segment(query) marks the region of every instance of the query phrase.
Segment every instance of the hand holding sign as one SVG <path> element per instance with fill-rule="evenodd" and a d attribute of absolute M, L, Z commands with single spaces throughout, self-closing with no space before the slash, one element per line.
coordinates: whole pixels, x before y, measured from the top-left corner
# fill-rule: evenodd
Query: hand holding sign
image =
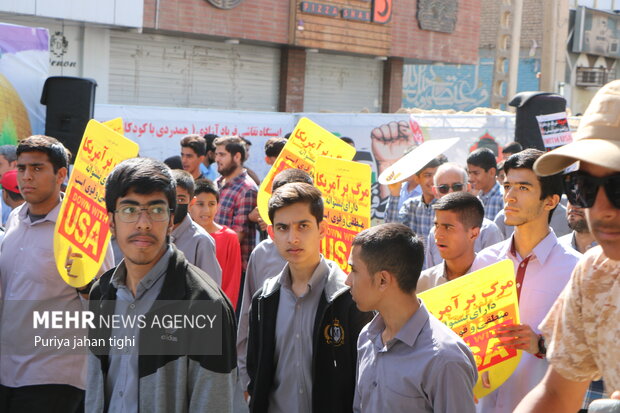
<path fill-rule="evenodd" d="M 532 329 L 529 325 L 521 324 L 515 324 L 499 327 L 496 332 L 496 337 L 508 338 L 508 340 L 504 340 L 497 344 L 498 348 L 500 346 L 510 349 L 514 349 L 526 351 L 531 354 L 537 354 L 539 351 L 538 343 L 539 337 Z"/>
<path fill-rule="evenodd" d="M 73 269 L 74 265 L 81 268 L 81 264 L 80 259 L 84 257 L 81 253 L 77 253 L 73 252 L 71 244 L 69 246 L 65 261 L 65 268 L 67 271 L 67 277 L 77 278 L 82 271 L 81 270 Z"/>

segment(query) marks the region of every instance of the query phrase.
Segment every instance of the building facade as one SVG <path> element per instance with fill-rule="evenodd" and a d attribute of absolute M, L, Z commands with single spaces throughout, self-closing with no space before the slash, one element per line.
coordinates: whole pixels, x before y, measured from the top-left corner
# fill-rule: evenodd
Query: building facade
<path fill-rule="evenodd" d="M 409 62 L 439 62 L 449 64 L 472 64 L 478 61 L 478 46 L 480 31 L 480 0 L 260 0 L 117 0 L 110 2 L 87 2 L 77 9 L 70 0 L 58 0 L 53 9 L 41 6 L 50 3 L 40 0 L 0 5 L 0 21 L 47 28 L 50 34 L 50 75 L 90 77 L 98 81 L 96 103 L 174 107 L 299 112 L 303 111 L 392 112 L 401 107 L 403 92 L 403 67 Z"/>

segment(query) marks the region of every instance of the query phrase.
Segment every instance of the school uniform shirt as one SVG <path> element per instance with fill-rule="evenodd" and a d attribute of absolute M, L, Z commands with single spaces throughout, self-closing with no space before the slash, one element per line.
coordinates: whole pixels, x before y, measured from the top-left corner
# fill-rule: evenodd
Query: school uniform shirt
<path fill-rule="evenodd" d="M 75 288 L 68 285 L 62 278 L 57 269 L 54 253 L 53 241 L 55 234 L 54 230 L 60 209 L 61 202 L 45 216 L 32 221 L 28 213 L 29 204 L 25 203 L 14 209 L 9 218 L 4 239 L 0 246 L 0 287 L 3 300 L 0 323 L 0 384 L 9 387 L 18 387 L 32 385 L 59 384 L 70 385 L 80 389 L 85 389 L 86 372 L 85 367 L 86 355 L 52 350 L 48 347 L 43 349 L 34 347 L 33 331 L 44 340 L 67 338 L 72 344 L 74 336 L 83 335 L 84 331 L 73 328 L 28 330 L 23 326 L 32 326 L 33 307 L 44 301 L 50 302 L 37 310 L 54 309 L 69 311 L 79 311 L 83 309 L 81 300 Z M 114 260 L 112 249 L 108 247 L 104 261 L 98 275 L 114 267 Z"/>
<path fill-rule="evenodd" d="M 171 240 L 175 245 L 185 256 L 190 263 L 200 268 L 208 275 L 220 286 L 222 282 L 222 271 L 217 259 L 216 254 L 215 241 L 207 231 L 199 225 L 194 222 L 188 213 L 179 226 L 172 231 L 171 236 Z"/>
<path fill-rule="evenodd" d="M 513 247 L 514 235 L 502 242 L 485 249 L 478 254 L 472 266 L 472 272 L 508 258 L 513 262 L 517 280 L 519 280 L 519 272 L 524 272 L 522 284 L 516 283 L 518 290 L 520 287 L 519 307 L 521 324 L 529 325 L 536 334 L 540 334 L 539 325 L 569 280 L 572 272 L 581 256 L 578 252 L 559 243 L 555 234 L 551 228 L 549 234 L 536 245 L 528 257 L 521 257 Z M 479 401 L 478 411 L 482 413 L 489 412 L 499 413 L 504 412 L 512 412 L 523 398 L 539 383 L 547 371 L 548 363 L 546 359 L 542 359 L 522 350 L 521 360 L 515 371 L 499 388 Z"/>
<path fill-rule="evenodd" d="M 362 330 L 358 338 L 358 368 L 353 412 L 368 413 L 382 412 L 397 413 L 413 412 L 444 413 L 475 413 L 473 390 L 478 375 L 475 361 L 469 347 L 452 331 L 428 312 L 420 299 L 420 307 L 392 339 L 384 343 L 381 335 L 385 328 L 384 321 L 380 313 Z"/>

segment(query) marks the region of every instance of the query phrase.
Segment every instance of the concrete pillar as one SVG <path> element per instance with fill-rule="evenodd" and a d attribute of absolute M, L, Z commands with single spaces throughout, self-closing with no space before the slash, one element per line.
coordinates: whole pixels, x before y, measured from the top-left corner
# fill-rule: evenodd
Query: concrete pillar
<path fill-rule="evenodd" d="M 387 113 L 393 113 L 402 107 L 403 85 L 403 74 L 404 58 L 390 57 L 384 62 L 382 97 L 382 112 Z"/>
<path fill-rule="evenodd" d="M 280 69 L 280 77 L 279 104 L 278 110 L 282 112 L 302 112 L 304 108 L 305 73 L 306 63 L 306 52 L 304 48 L 285 46 L 282 50 L 281 54 Z"/>

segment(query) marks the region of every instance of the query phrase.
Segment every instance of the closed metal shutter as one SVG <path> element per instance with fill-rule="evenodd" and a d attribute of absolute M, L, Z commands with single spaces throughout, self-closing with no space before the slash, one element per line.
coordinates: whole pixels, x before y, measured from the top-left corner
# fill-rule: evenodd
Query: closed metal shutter
<path fill-rule="evenodd" d="M 169 106 L 268 111 L 276 111 L 278 102 L 280 51 L 276 48 L 253 45 L 231 45 L 219 42 L 151 34 L 143 34 L 112 31 L 110 35 L 110 70 L 109 103 L 114 104 Z"/>
<path fill-rule="evenodd" d="M 311 112 L 331 111 L 336 112 L 358 112 L 364 109 L 374 112 L 379 112 L 381 108 L 381 102 L 383 67 L 383 62 L 372 58 L 339 55 L 323 53 L 307 53 L 306 65 L 304 105 L 304 111 Z"/>

